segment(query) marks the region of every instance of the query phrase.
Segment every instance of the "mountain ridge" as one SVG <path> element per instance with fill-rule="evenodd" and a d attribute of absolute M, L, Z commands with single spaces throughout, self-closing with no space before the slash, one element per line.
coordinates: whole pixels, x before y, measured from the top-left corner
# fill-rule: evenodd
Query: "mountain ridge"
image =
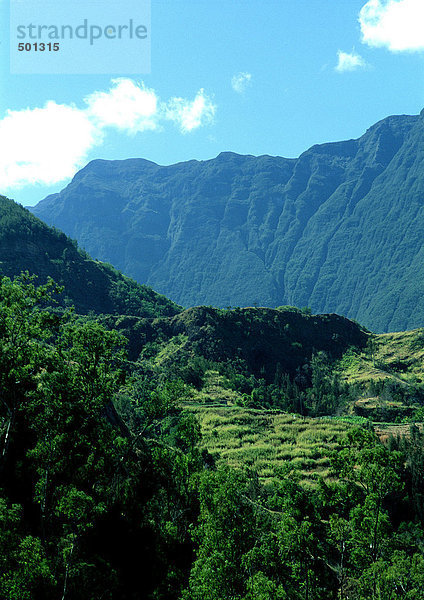
<path fill-rule="evenodd" d="M 423 116 L 388 116 L 372 126 L 360 138 L 312 146 L 297 158 L 243 155 L 226 151 L 207 161 L 191 161 L 164 166 L 140 158 L 117 161 L 94 160 L 82 169 L 62 192 L 47 197 L 31 210 L 46 222 L 61 228 L 94 256 L 111 263 L 139 281 L 147 284 L 182 305 L 211 304 L 217 306 L 260 304 L 266 306 L 291 305 L 310 306 L 314 312 L 336 312 L 360 321 L 373 330 L 384 331 L 419 327 L 424 321 L 424 310 L 419 301 L 424 291 L 424 269 L 419 258 L 424 252 L 420 239 L 424 221 L 421 199 L 424 195 L 424 179 L 421 174 L 424 155 L 419 150 L 424 139 Z"/>

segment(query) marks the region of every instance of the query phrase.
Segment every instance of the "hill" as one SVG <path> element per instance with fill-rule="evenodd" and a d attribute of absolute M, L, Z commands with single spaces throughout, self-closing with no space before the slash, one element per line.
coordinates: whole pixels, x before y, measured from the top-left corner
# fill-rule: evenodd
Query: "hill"
<path fill-rule="evenodd" d="M 148 287 L 140 285 L 120 273 L 110 265 L 93 260 L 84 252 L 78 249 L 77 244 L 60 231 L 47 226 L 23 207 L 0 195 L 0 275 L 12 278 L 24 270 L 38 276 L 38 283 L 44 282 L 50 276 L 59 284 L 65 286 L 65 303 L 74 305 L 78 313 L 85 314 L 92 311 L 96 313 L 129 314 L 143 316 L 176 315 L 180 309 L 166 298 L 156 293 Z"/>
<path fill-rule="evenodd" d="M 183 380 L 191 389 L 190 409 L 237 406 L 259 409 L 275 409 L 312 416 L 345 415 L 370 419 L 376 422 L 415 422 L 424 420 L 424 352 L 423 329 L 387 334 L 373 334 L 354 322 L 335 314 L 313 315 L 293 307 L 282 307 L 278 309 L 256 308 L 217 309 L 210 307 L 193 307 L 173 317 L 149 318 L 105 316 L 101 322 L 109 329 L 118 329 L 129 339 L 129 359 L 135 362 L 137 372 L 145 372 L 148 379 L 158 377 L 162 380 Z"/>
<path fill-rule="evenodd" d="M 285 305 L 310 306 L 314 312 L 336 312 L 357 320 L 373 330 L 381 332 L 416 328 L 424 323 L 424 269 L 422 235 L 424 223 L 423 115 L 389 117 L 375 124 L 359 139 L 313 146 L 297 159 L 266 156 L 243 156 L 226 152 L 209 161 L 192 161 L 163 167 L 142 159 L 115 161 L 95 160 L 81 170 L 64 190 L 45 199 L 31 210 L 50 225 L 59 227 L 83 246 L 91 255 L 110 262 L 138 281 L 149 285 L 182 305 L 210 304 L 217 306 Z"/>
<path fill-rule="evenodd" d="M 135 361 L 141 352 L 158 358 L 162 369 L 167 361 L 186 364 L 196 355 L 208 361 L 222 363 L 239 361 L 245 365 L 249 373 L 263 378 L 270 383 L 275 379 L 277 369 L 294 377 L 298 368 L 308 362 L 315 353 L 323 352 L 335 359 L 340 359 L 349 348 L 365 349 L 370 335 L 359 325 L 339 315 L 309 315 L 293 307 L 284 307 L 280 309 L 250 308 L 227 310 L 201 306 L 188 309 L 171 318 L 146 319 L 106 317 L 102 322 L 110 328 L 120 330 L 130 338 L 130 354 Z"/>

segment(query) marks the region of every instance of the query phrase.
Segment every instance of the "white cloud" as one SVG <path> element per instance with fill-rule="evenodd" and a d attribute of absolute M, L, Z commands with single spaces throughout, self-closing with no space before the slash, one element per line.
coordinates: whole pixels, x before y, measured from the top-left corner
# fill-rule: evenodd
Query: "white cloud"
<path fill-rule="evenodd" d="M 154 90 L 147 88 L 143 85 L 138 85 L 131 79 L 121 79 L 112 80 L 114 87 L 106 93 L 97 91 L 84 99 L 88 106 L 87 113 L 96 122 L 99 127 L 112 127 L 132 133 L 142 132 L 146 130 L 152 130 L 157 128 L 158 106 L 158 99 Z"/>
<path fill-rule="evenodd" d="M 252 77 L 251 73 L 245 72 L 240 72 L 232 77 L 231 81 L 232 89 L 238 93 L 243 93 L 248 86 L 250 85 Z"/>
<path fill-rule="evenodd" d="M 212 121 L 214 117 L 216 108 L 209 97 L 205 95 L 204 91 L 202 88 L 197 94 L 194 100 L 190 102 L 182 98 L 172 98 L 163 108 L 166 118 L 179 124 L 182 133 L 186 133 Z"/>
<path fill-rule="evenodd" d="M 28 109 L 17 111 L 7 111 L 6 115 L 0 122 L 0 188 L 4 189 L 37 183 L 52 184 L 72 176 L 81 164 L 90 148 L 101 142 L 101 132 L 92 123 L 85 112 L 71 105 L 60 105 L 50 100 L 43 108 Z"/>
<path fill-rule="evenodd" d="M 408 51 L 424 51 L 424 0 L 369 0 L 360 11 L 359 18 L 362 34 L 362 42 L 374 47 L 386 47 L 393 52 Z"/>
<path fill-rule="evenodd" d="M 338 63 L 334 69 L 339 72 L 353 71 L 366 66 L 364 59 L 358 54 L 354 52 L 350 53 L 346 53 L 340 50 L 339 49 L 338 53 Z"/>
<path fill-rule="evenodd" d="M 113 81 L 109 92 L 97 91 L 84 98 L 85 108 L 79 108 L 73 104 L 58 104 L 50 100 L 43 108 L 30 108 L 14 111 L 9 109 L 0 121 L 0 191 L 4 191 L 30 184 L 41 184 L 50 185 L 69 179 L 86 162 L 89 151 L 102 143 L 108 128 L 114 128 L 126 134 L 136 134 L 148 130 L 162 130 L 161 122 L 172 121 L 179 126 L 181 133 L 187 133 L 212 121 L 217 108 L 203 90 L 199 91 L 193 100 L 173 97 L 167 102 L 161 102 L 155 91 L 131 80 L 122 78 Z"/>

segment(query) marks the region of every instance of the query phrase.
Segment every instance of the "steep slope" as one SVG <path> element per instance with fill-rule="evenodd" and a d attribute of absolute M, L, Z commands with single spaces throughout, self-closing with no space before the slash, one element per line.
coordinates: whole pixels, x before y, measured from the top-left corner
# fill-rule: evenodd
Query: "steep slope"
<path fill-rule="evenodd" d="M 336 312 L 358 320 L 378 332 L 418 327 L 424 323 L 424 251 L 422 237 L 424 225 L 424 116 L 404 116 L 387 117 L 373 126 L 360 139 L 314 146 L 296 159 L 264 156 L 256 157 L 224 153 L 210 161 L 192 161 L 165 167 L 140 159 L 121 161 L 94 161 L 78 173 L 68 187 L 38 204 L 32 211 L 48 223 L 58 226 L 96 257 L 109 261 L 140 282 L 146 283 L 183 305 L 210 304 L 218 306 L 259 304 L 264 306 L 309 305 L 316 312 Z"/>
<path fill-rule="evenodd" d="M 0 276 L 13 277 L 26 270 L 39 277 L 39 282 L 43 282 L 49 276 L 65 287 L 65 298 L 68 303 L 74 304 L 78 312 L 85 313 L 92 311 L 99 313 L 129 314 L 143 316 L 176 315 L 180 309 L 166 298 L 124 276 L 109 265 L 92 260 L 87 254 L 77 249 L 77 245 L 61 232 L 46 225 L 28 211 L 7 198 L 0 196 Z"/>

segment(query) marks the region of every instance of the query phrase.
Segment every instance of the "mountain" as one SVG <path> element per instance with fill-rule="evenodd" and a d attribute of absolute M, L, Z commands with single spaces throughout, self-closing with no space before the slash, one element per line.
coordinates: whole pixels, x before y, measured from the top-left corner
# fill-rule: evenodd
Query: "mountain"
<path fill-rule="evenodd" d="M 95 160 L 80 171 L 63 191 L 48 197 L 31 210 L 50 225 L 55 225 L 77 240 L 93 256 L 112 263 L 128 275 L 186 306 L 205 304 L 218 306 L 287 305 L 310 306 L 314 312 L 336 312 L 357 320 L 375 331 L 392 331 L 417 327 L 424 324 L 424 249 L 422 233 L 424 229 L 424 110 L 421 115 L 388 117 L 374 125 L 359 139 L 315 145 L 296 159 L 266 156 L 243 156 L 226 152 L 209 161 L 192 161 L 163 167 L 140 158 L 118 161 Z"/>
<path fill-rule="evenodd" d="M 110 265 L 93 260 L 84 252 L 78 249 L 77 244 L 58 230 L 47 226 L 23 207 L 0 195 L 0 276 L 13 277 L 24 271 L 37 275 L 39 283 L 44 282 L 49 275 L 59 284 L 64 286 L 65 303 L 74 304 L 77 312 L 84 314 L 88 312 L 137 315 L 141 317 L 166 315 L 171 316 L 179 312 L 180 308 L 166 298 L 124 276 Z"/>

